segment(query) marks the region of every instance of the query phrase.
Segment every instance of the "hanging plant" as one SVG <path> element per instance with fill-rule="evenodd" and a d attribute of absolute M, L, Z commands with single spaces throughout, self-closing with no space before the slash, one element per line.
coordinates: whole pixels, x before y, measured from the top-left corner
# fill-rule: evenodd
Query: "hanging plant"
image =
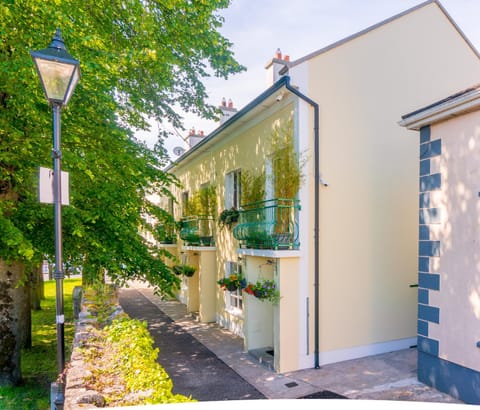
<path fill-rule="evenodd" d="M 276 283 L 272 280 L 258 280 L 255 284 L 251 283 L 248 283 L 244 290 L 246 293 L 251 295 L 262 301 L 268 301 L 274 304 L 278 304 L 280 298 L 280 294 L 276 286 Z"/>
<path fill-rule="evenodd" d="M 173 272 L 177 275 L 181 276 L 181 275 L 189 277 L 191 277 L 195 274 L 196 270 L 196 268 L 192 266 L 184 264 L 182 265 L 174 265 L 172 268 Z"/>

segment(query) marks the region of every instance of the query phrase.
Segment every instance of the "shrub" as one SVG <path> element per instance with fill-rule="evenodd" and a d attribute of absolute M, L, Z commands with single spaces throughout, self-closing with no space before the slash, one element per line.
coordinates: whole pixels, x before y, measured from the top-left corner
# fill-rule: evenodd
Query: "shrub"
<path fill-rule="evenodd" d="M 126 316 L 115 318 L 111 324 L 98 331 L 90 348 L 83 353 L 86 361 L 94 366 L 86 380 L 89 387 L 101 393 L 109 405 L 127 405 L 190 402 L 196 401 L 190 397 L 172 393 L 173 383 L 163 367 L 157 361 L 159 349 L 153 347 L 154 343 L 153 339 L 148 331 L 146 323 Z"/>
<path fill-rule="evenodd" d="M 157 363 L 158 349 L 153 347 L 153 339 L 148 331 L 146 322 L 143 322 L 128 318 L 121 318 L 113 321 L 113 323 L 105 328 L 107 344 L 112 344 L 116 348 L 115 362 L 124 378 L 125 384 L 129 392 L 152 392 L 141 401 L 146 404 L 163 403 L 170 403 L 194 401 L 192 399 L 182 395 L 172 393 L 173 384 L 170 378 L 164 369 Z"/>

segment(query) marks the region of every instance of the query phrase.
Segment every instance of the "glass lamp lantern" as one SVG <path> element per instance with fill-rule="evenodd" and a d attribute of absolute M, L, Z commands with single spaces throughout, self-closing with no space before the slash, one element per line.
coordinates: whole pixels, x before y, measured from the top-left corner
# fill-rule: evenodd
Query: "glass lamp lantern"
<path fill-rule="evenodd" d="M 64 42 L 61 35 L 61 32 L 58 28 L 54 37 L 48 48 L 37 51 L 31 51 L 30 53 L 34 62 L 46 97 L 51 105 L 55 105 L 66 106 L 80 78 L 80 70 L 79 61 L 73 58 L 66 50 Z"/>

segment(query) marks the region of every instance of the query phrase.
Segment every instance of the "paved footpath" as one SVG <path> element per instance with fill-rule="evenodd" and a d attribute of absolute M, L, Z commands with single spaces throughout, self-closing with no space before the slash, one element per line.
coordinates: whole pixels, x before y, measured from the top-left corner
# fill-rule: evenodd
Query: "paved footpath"
<path fill-rule="evenodd" d="M 150 301 L 137 290 L 133 289 L 121 289 L 119 299 L 122 309 L 132 318 L 147 321 L 149 330 L 159 351 L 158 361 L 165 369 L 173 381 L 174 393 L 186 395 L 200 401 L 244 400 L 265 399 L 266 397 L 234 371 L 196 339 L 171 319 L 157 306 Z"/>

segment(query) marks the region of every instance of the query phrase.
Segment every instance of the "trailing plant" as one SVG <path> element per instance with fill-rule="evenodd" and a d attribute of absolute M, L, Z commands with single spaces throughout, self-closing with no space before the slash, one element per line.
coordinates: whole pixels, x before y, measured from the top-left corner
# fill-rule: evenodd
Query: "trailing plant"
<path fill-rule="evenodd" d="M 259 280 L 255 283 L 248 283 L 244 290 L 248 294 L 254 296 L 262 301 L 268 301 L 274 304 L 278 304 L 280 298 L 280 294 L 276 286 L 276 283 L 272 280 Z"/>
<path fill-rule="evenodd" d="M 232 229 L 233 225 L 237 222 L 238 222 L 239 214 L 239 210 L 233 207 L 232 208 L 223 210 L 220 214 L 218 218 L 218 222 L 220 229 L 227 227 L 228 229 Z"/>
<path fill-rule="evenodd" d="M 241 204 L 248 204 L 261 201 L 265 199 L 265 193 L 266 175 L 264 170 L 259 171 L 249 170 L 242 170 L 240 178 L 241 184 Z"/>
<path fill-rule="evenodd" d="M 276 125 L 273 130 L 271 136 L 272 152 L 271 156 L 272 164 L 274 194 L 276 198 L 294 199 L 297 195 L 302 183 L 304 182 L 304 176 L 302 169 L 305 163 L 305 158 L 296 151 L 293 138 L 293 121 L 290 117 L 288 121 L 281 125 Z"/>

